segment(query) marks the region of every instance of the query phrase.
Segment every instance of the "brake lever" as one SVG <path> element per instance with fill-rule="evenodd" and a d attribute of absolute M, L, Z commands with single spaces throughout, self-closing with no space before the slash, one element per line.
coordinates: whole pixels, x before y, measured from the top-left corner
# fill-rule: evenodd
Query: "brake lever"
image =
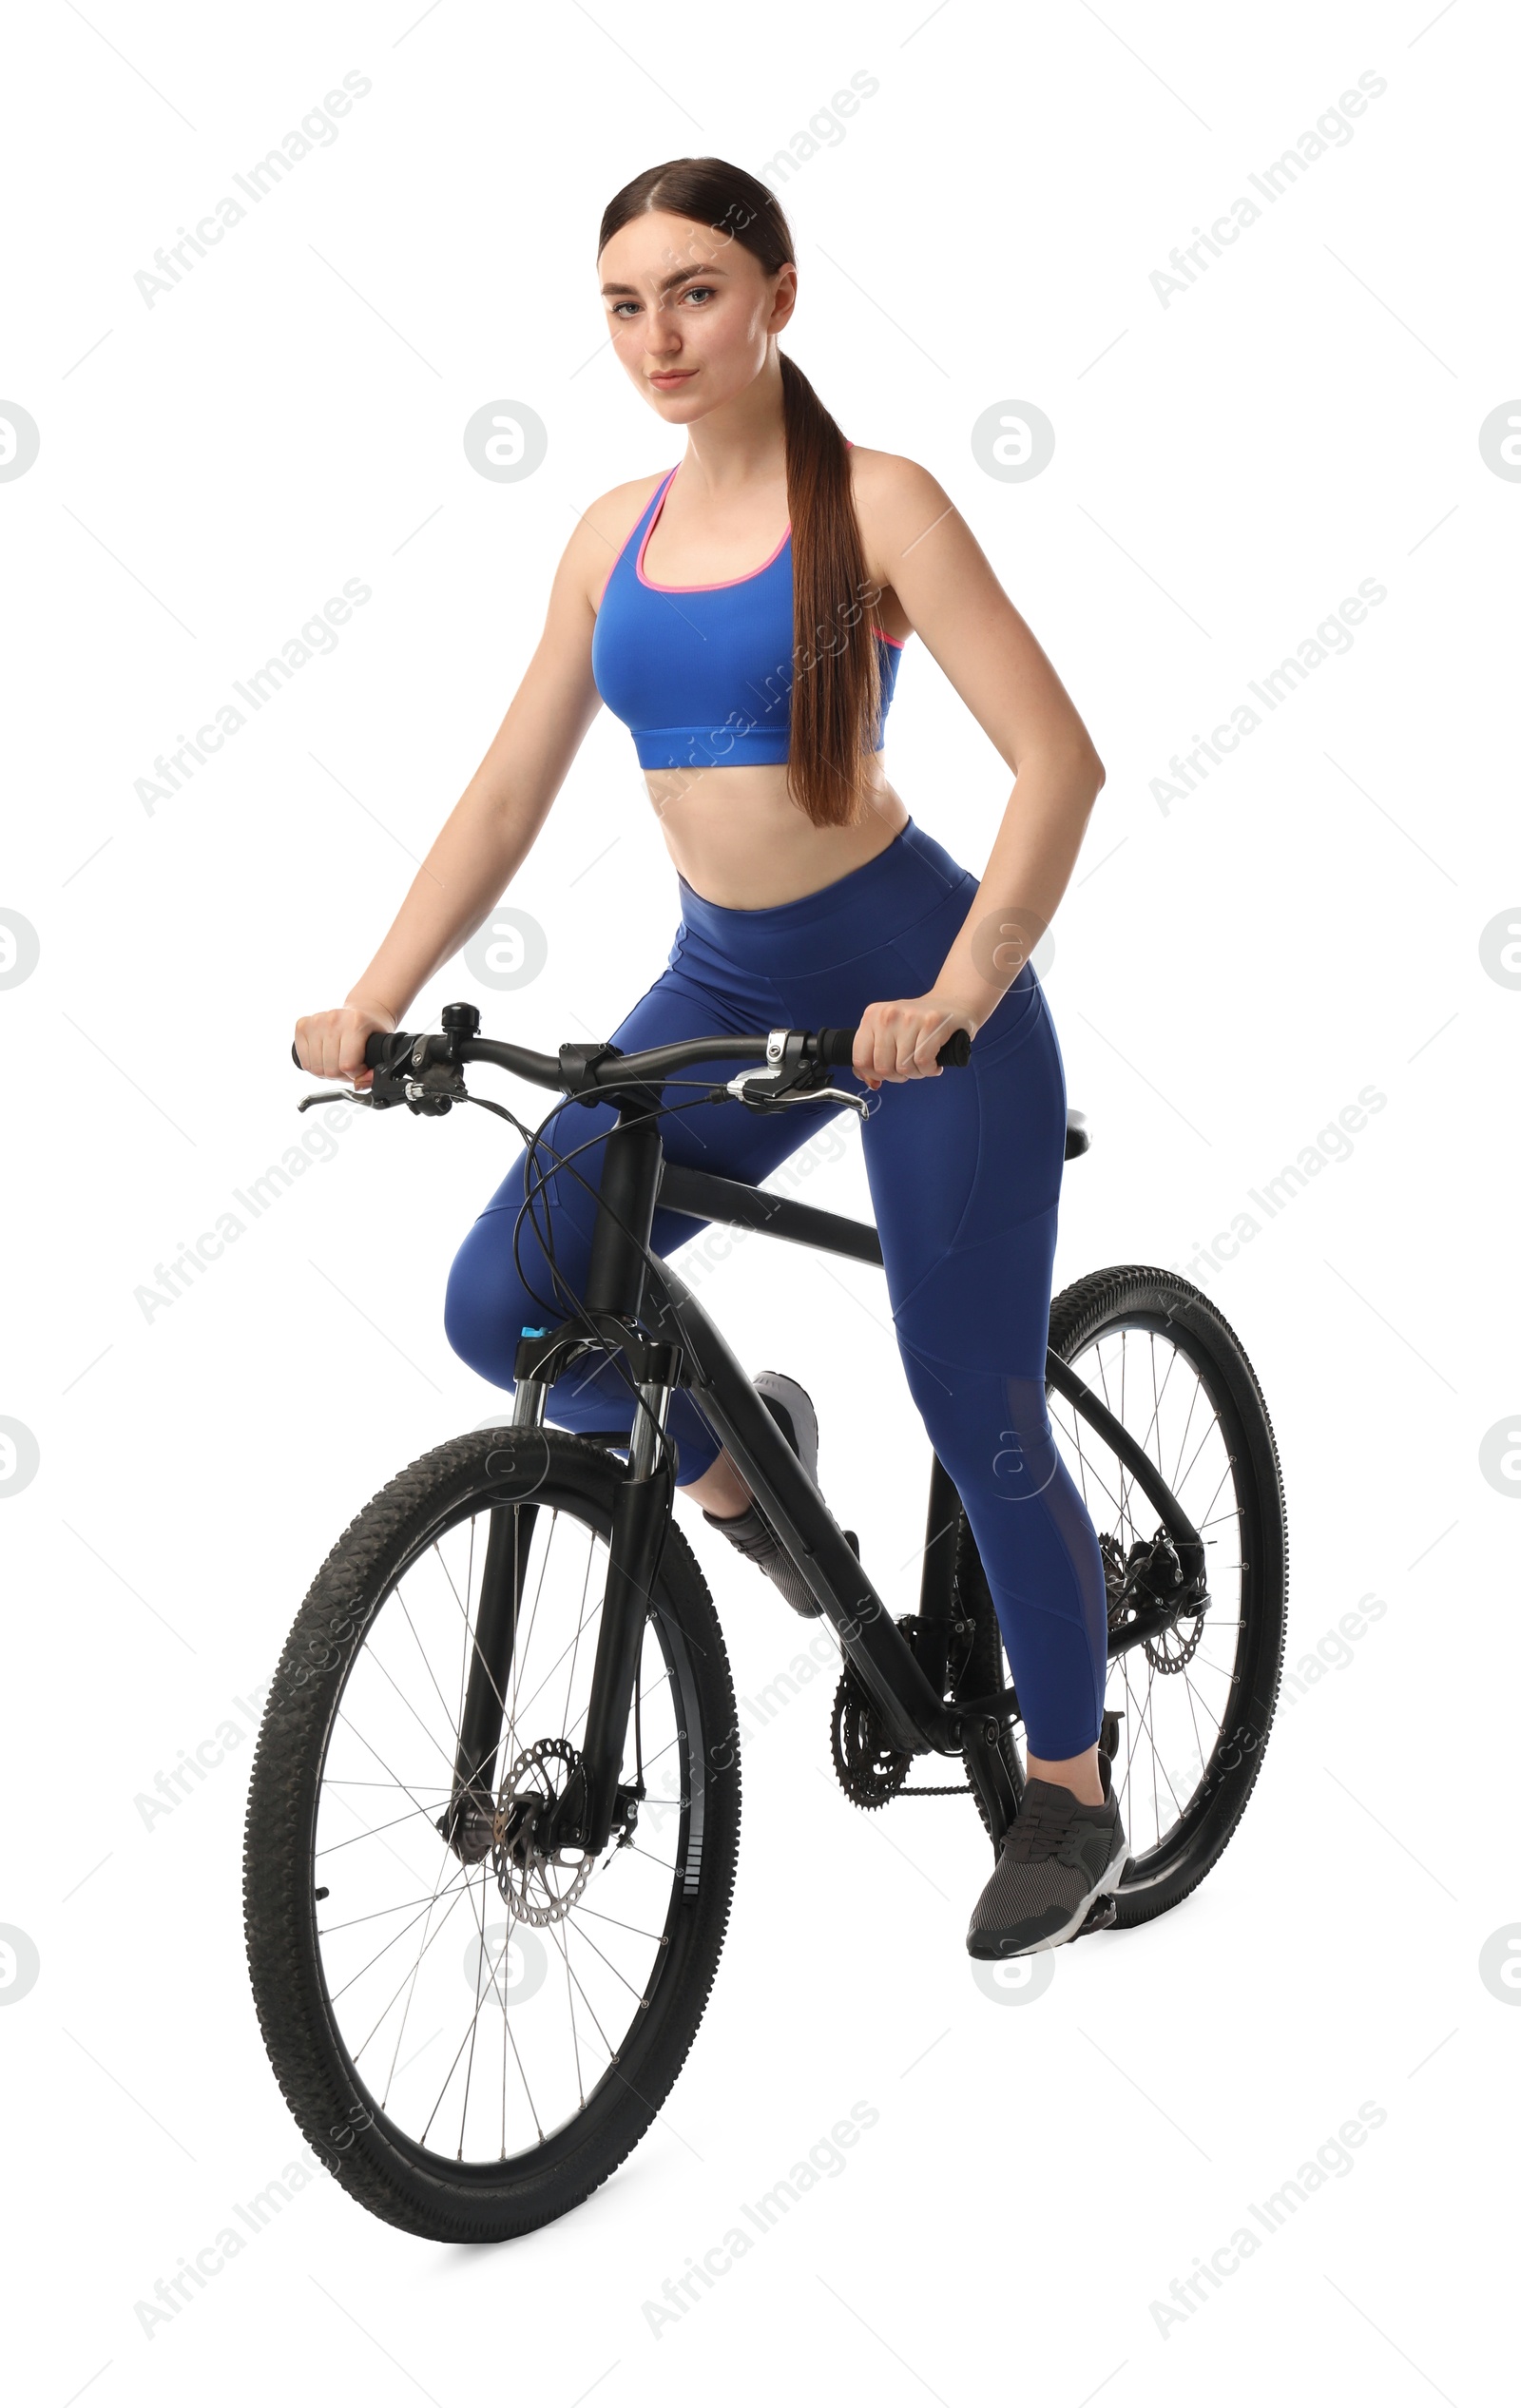
<path fill-rule="evenodd" d="M 742 1074 L 728 1082 L 719 1092 L 729 1094 L 755 1110 L 769 1111 L 828 1100 L 847 1105 L 857 1110 L 864 1122 L 876 1108 L 876 1099 L 859 1096 L 833 1087 L 797 1089 L 752 1094 L 749 1089 L 752 1078 L 766 1079 L 771 1073 Z"/>
<path fill-rule="evenodd" d="M 301 1112 L 316 1106 L 337 1101 L 356 1105 L 372 1106 L 375 1098 L 367 1091 L 340 1088 L 310 1094 L 299 1101 L 296 1108 Z"/>
<path fill-rule="evenodd" d="M 837 1088 L 818 1087 L 819 1080 L 828 1076 L 827 1068 L 816 1060 L 804 1059 L 807 1031 L 778 1027 L 768 1032 L 764 1069 L 740 1071 L 716 1093 L 725 1093 L 754 1108 L 761 1110 L 780 1108 L 783 1104 L 821 1100 L 826 1096 L 860 1107 L 862 1100 Z"/>

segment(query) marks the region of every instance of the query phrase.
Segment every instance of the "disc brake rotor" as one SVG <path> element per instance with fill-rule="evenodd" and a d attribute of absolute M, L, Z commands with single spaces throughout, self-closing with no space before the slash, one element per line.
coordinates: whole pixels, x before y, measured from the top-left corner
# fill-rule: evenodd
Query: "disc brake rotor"
<path fill-rule="evenodd" d="M 1147 1661 L 1156 1671 L 1165 1675 L 1175 1674 L 1184 1670 L 1194 1655 L 1204 1631 L 1204 1614 L 1201 1609 L 1192 1630 L 1185 1636 L 1177 1625 L 1143 1642 Z"/>
<path fill-rule="evenodd" d="M 498 1890 L 517 1919 L 540 1928 L 564 1919 L 583 1893 L 594 1868 L 590 1854 L 581 1850 L 573 1863 L 545 1852 L 536 1836 L 547 1827 L 550 1812 L 581 1762 L 577 1751 L 562 1739 L 545 1739 L 521 1753 L 503 1778 L 494 1819 L 491 1854 Z"/>

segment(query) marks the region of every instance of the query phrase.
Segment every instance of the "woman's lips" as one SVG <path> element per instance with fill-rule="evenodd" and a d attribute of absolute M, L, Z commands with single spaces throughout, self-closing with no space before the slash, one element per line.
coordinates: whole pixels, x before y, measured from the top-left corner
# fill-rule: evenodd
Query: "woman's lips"
<path fill-rule="evenodd" d="M 661 388 L 672 388 L 678 384 L 688 380 L 696 372 L 664 372 L 650 376 L 650 383 Z"/>

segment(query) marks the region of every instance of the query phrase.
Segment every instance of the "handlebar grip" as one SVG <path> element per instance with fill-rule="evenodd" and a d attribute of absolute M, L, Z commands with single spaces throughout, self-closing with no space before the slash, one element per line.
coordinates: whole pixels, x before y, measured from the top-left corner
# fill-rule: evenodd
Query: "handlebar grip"
<path fill-rule="evenodd" d="M 819 1061 L 830 1067 L 847 1067 L 851 1065 L 857 1027 L 840 1029 L 825 1029 L 818 1031 L 818 1045 Z M 955 1030 L 937 1051 L 936 1062 L 945 1067 L 965 1067 L 970 1057 L 972 1038 L 964 1029 Z"/>
<path fill-rule="evenodd" d="M 384 1048 L 387 1041 L 382 1031 L 374 1031 L 366 1041 L 365 1067 L 371 1069 L 378 1068 L 384 1058 Z M 297 1045 L 293 1040 L 291 1048 L 291 1058 L 298 1069 L 302 1067 Z"/>

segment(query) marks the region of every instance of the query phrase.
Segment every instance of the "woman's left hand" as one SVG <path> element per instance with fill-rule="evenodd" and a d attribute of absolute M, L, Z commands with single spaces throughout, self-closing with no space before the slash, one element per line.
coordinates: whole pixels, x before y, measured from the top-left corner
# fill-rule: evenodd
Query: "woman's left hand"
<path fill-rule="evenodd" d="M 934 1056 L 956 1029 L 965 1029 L 973 1037 L 979 1023 L 975 1015 L 954 998 L 933 991 L 916 998 L 871 1003 L 859 1021 L 853 1049 L 852 1067 L 858 1077 L 875 1091 L 884 1081 L 940 1076 L 943 1068 Z"/>

